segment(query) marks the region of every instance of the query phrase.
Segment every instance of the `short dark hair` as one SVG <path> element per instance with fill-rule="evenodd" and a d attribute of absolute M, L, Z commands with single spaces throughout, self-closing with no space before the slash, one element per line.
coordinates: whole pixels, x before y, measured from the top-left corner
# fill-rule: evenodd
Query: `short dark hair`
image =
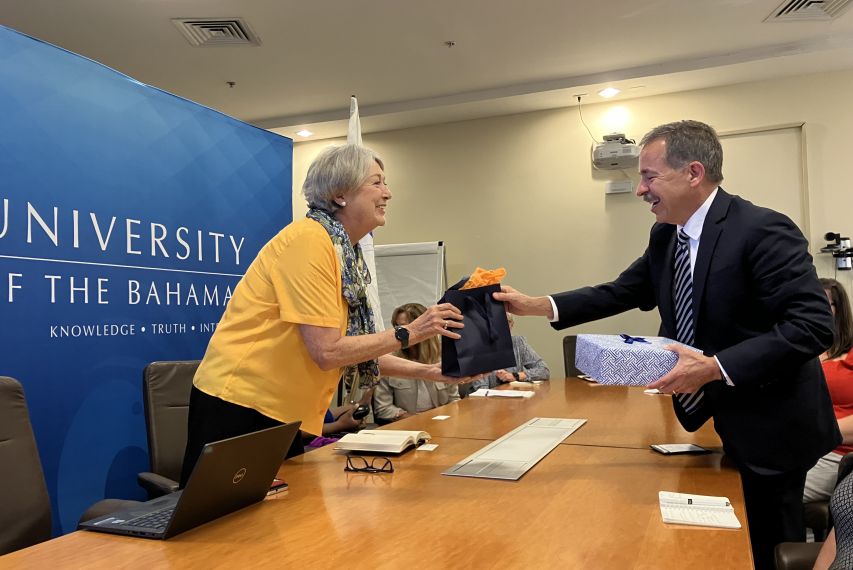
<path fill-rule="evenodd" d="M 674 169 L 681 168 L 693 161 L 698 161 L 704 165 L 706 178 L 712 183 L 719 184 L 723 179 L 722 171 L 723 151 L 716 131 L 707 124 L 692 120 L 683 120 L 658 126 L 651 130 L 641 140 L 641 147 L 655 140 L 664 140 L 666 144 L 666 154 L 665 159 L 668 166 Z"/>
<path fill-rule="evenodd" d="M 827 359 L 837 358 L 844 355 L 853 348 L 853 317 L 849 300 L 846 292 L 843 287 L 837 280 L 829 278 L 821 278 L 820 282 L 824 289 L 829 292 L 830 302 L 835 306 L 834 319 L 834 333 L 833 342 L 827 351 Z"/>

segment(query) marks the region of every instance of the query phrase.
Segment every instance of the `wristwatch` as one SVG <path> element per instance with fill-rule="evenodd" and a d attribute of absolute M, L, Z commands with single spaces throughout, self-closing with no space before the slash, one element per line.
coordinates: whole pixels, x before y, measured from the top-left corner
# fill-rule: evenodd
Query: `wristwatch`
<path fill-rule="evenodd" d="M 395 337 L 401 344 L 401 348 L 404 349 L 408 348 L 409 342 L 409 331 L 404 326 L 394 325 L 395 333 Z"/>
<path fill-rule="evenodd" d="M 515 381 L 520 381 L 520 374 L 517 372 L 513 372 L 512 374 L 514 378 Z"/>

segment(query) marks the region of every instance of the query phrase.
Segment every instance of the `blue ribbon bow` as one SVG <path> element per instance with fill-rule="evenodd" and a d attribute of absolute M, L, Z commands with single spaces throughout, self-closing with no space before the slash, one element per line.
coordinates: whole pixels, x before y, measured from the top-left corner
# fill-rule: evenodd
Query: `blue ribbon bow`
<path fill-rule="evenodd" d="M 623 333 L 619 335 L 623 340 L 624 343 L 629 344 L 633 344 L 634 342 L 643 343 L 650 343 L 650 342 L 641 337 L 632 337 L 629 335 Z"/>

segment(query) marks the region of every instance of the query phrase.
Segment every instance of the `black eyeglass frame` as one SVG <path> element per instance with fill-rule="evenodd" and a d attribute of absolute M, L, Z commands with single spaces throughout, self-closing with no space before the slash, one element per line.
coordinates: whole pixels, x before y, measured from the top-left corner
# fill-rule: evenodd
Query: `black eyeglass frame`
<path fill-rule="evenodd" d="M 393 464 L 389 458 L 380 456 L 371 457 L 367 457 L 359 455 L 347 455 L 344 471 L 358 473 L 393 473 L 394 469 Z M 363 463 L 363 466 L 359 466 L 352 461 L 355 459 Z M 381 462 L 379 466 L 376 465 L 377 462 Z"/>

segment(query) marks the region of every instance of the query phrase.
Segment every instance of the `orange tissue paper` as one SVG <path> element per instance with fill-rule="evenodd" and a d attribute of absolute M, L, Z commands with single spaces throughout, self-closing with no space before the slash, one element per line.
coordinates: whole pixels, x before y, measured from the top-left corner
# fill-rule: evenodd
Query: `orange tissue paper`
<path fill-rule="evenodd" d="M 506 270 L 503 268 L 499 268 L 492 270 L 488 270 L 478 267 L 477 267 L 468 280 L 460 289 L 462 290 L 498 284 L 506 275 Z"/>

